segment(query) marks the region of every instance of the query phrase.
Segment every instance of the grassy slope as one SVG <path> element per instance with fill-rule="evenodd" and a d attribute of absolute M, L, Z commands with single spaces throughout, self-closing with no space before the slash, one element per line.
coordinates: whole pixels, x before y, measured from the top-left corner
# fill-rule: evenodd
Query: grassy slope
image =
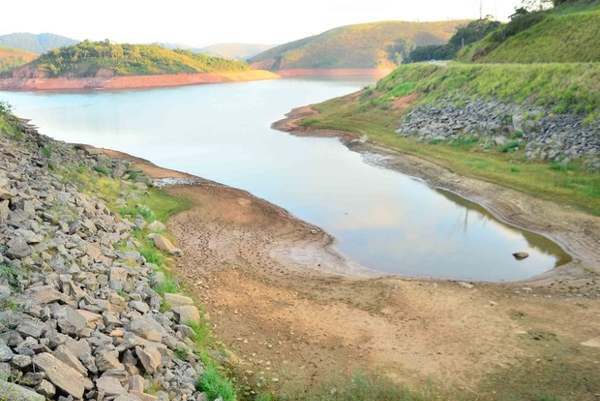
<path fill-rule="evenodd" d="M 250 63 L 255 63 L 269 69 L 300 68 L 373 68 L 381 66 L 385 67 L 397 64 L 396 54 L 390 54 L 389 49 L 397 40 L 401 39 L 417 45 L 442 44 L 446 42 L 454 32 L 457 26 L 466 23 L 466 21 L 451 21 L 426 23 L 391 21 L 383 22 L 353 25 L 336 28 L 318 35 L 281 45 L 260 54 L 250 59 Z"/>
<path fill-rule="evenodd" d="M 180 50 L 174 51 L 155 45 L 110 44 L 105 42 L 91 42 L 85 41 L 76 45 L 53 50 L 21 68 L 45 72 L 48 76 L 53 77 L 67 76 L 72 77 L 94 77 L 99 70 L 107 70 L 112 72 L 116 75 L 138 75 L 213 72 L 245 71 L 251 69 L 246 63 L 198 54 Z"/>
<path fill-rule="evenodd" d="M 37 56 L 37 54 L 22 50 L 9 48 L 0 47 L 0 72 L 9 70 L 13 68 L 18 67 L 34 60 Z"/>
<path fill-rule="evenodd" d="M 496 183 L 544 198 L 573 205 L 600 216 L 600 174 L 585 172 L 579 164 L 560 166 L 539 162 L 527 162 L 522 151 L 511 153 L 501 153 L 496 149 L 484 150 L 476 143 L 424 144 L 413 139 L 400 136 L 394 133 L 403 112 L 392 107 L 394 99 L 413 94 L 418 96 L 415 103 L 432 102 L 441 97 L 451 96 L 458 101 L 473 96 L 495 96 L 507 101 L 528 102 L 546 105 L 562 111 L 575 111 L 592 112 L 600 107 L 600 64 L 536 65 L 477 65 L 451 64 L 447 66 L 435 66 L 428 64 L 403 65 L 378 83 L 376 87 L 363 90 L 360 96 L 349 96 L 330 100 L 314 106 L 321 114 L 303 121 L 304 126 L 337 129 L 366 135 L 376 143 L 432 161 L 462 175 L 474 177 Z"/>
<path fill-rule="evenodd" d="M 461 61 L 471 61 L 489 63 L 499 63 L 574 62 L 600 62 L 600 2 L 596 2 L 590 5 L 583 3 L 575 5 L 565 6 L 546 12 L 542 21 L 500 43 L 494 42 L 491 35 L 482 41 L 467 48 L 460 56 Z"/>

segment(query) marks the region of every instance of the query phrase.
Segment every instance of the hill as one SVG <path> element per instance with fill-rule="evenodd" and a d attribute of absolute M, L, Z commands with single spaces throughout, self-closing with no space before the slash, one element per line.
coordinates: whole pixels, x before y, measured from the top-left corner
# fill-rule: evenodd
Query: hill
<path fill-rule="evenodd" d="M 18 49 L 4 48 L 0 46 L 0 72 L 6 71 L 30 62 L 36 58 L 37 54 Z"/>
<path fill-rule="evenodd" d="M 103 77 L 137 75 L 155 75 L 166 74 L 245 71 L 251 69 L 246 63 L 198 54 L 182 50 L 171 50 L 155 45 L 112 44 L 106 41 L 102 42 L 95 42 L 85 41 L 75 45 L 53 50 L 43 55 L 31 62 L 4 75 L 14 78 L 55 78 L 59 77 L 76 78 Z"/>
<path fill-rule="evenodd" d="M 297 69 L 356 69 L 389 68 L 401 63 L 411 50 L 416 46 L 444 44 L 451 37 L 457 27 L 469 21 L 423 22 L 386 21 L 382 22 L 352 25 L 336 28 L 317 35 L 305 38 L 278 46 L 252 57 L 249 61 L 255 67 L 272 70 Z"/>
<path fill-rule="evenodd" d="M 460 61 L 487 63 L 586 62 L 600 62 L 600 1 L 581 1 L 573 3 L 567 3 L 550 10 L 538 12 L 516 14 L 510 22 L 505 24 L 482 40 L 466 48 L 459 56 Z"/>
<path fill-rule="evenodd" d="M 231 59 L 246 60 L 273 47 L 274 45 L 245 43 L 219 43 L 204 47 L 196 50 L 201 53 Z"/>
<path fill-rule="evenodd" d="M 0 46 L 16 49 L 21 49 L 30 52 L 40 54 L 45 53 L 51 50 L 61 47 L 73 45 L 80 42 L 76 40 L 62 36 L 49 33 L 36 34 L 28 33 L 13 33 L 0 36 Z"/>

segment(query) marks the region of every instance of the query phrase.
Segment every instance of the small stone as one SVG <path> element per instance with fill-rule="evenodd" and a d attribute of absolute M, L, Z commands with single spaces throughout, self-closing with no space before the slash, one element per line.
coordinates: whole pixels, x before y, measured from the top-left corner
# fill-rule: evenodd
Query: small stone
<path fill-rule="evenodd" d="M 129 391 L 132 392 L 139 393 L 143 393 L 144 391 L 144 379 L 142 376 L 138 375 L 133 375 L 129 377 Z"/>
<path fill-rule="evenodd" d="M 55 387 L 53 384 L 46 380 L 42 380 L 38 386 L 36 387 L 36 391 L 47 398 L 51 398 L 55 395 L 56 391 Z"/>
<path fill-rule="evenodd" d="M 581 343 L 582 346 L 594 348 L 600 348 L 600 337 L 597 337 Z"/>
<path fill-rule="evenodd" d="M 172 255 L 177 256 L 182 256 L 183 254 L 181 250 L 173 245 L 172 242 L 165 237 L 157 234 L 153 236 L 154 245 L 159 249 L 164 251 Z"/>
<path fill-rule="evenodd" d="M 12 365 L 22 370 L 28 367 L 32 364 L 32 360 L 31 356 L 25 355 L 15 355 L 11 361 Z"/>

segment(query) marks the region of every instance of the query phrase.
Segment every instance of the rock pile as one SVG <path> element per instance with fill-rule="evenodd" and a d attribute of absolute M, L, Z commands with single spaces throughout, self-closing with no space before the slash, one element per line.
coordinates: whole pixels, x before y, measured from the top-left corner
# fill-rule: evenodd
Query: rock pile
<path fill-rule="evenodd" d="M 134 224 L 113 215 L 102 201 L 86 195 L 53 171 L 52 166 L 77 166 L 106 171 L 116 178 L 123 177 L 128 169 L 127 163 L 109 159 L 94 151 L 55 141 L 37 134 L 35 130 L 22 123 L 21 135 L 16 139 L 0 131 L 0 393 L 3 400 L 116 400 L 120 401 L 181 400 L 206 400 L 206 395 L 196 389 L 195 383 L 204 368 L 192 351 L 192 329 L 186 323 L 200 318 L 191 298 L 167 293 L 167 311 L 161 312 L 162 297 L 151 288 L 160 277 L 137 251 L 118 251 L 117 243 L 131 242 Z M 171 243 L 164 243 L 166 249 L 175 254 L 179 252 Z M 144 192 L 146 184 L 138 182 L 131 186 Z M 154 228 L 165 229 L 157 222 Z"/>
<path fill-rule="evenodd" d="M 467 136 L 481 138 L 485 144 L 501 147 L 513 142 L 514 146 L 524 148 L 528 159 L 566 161 L 581 158 L 585 159 L 590 169 L 600 170 L 600 121 L 586 122 L 584 116 L 569 114 L 553 114 L 540 107 L 509 104 L 494 101 L 472 100 L 461 106 L 450 100 L 441 100 L 432 105 L 417 106 L 406 115 L 401 122 L 397 132 L 405 136 L 415 136 L 424 141 L 441 141 L 452 140 Z"/>

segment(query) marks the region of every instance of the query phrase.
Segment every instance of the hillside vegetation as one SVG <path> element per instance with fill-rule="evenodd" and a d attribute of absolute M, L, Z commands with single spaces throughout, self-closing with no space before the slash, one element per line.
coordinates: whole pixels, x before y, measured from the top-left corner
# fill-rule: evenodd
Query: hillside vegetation
<path fill-rule="evenodd" d="M 301 123 L 304 127 L 334 129 L 365 135 L 373 142 L 430 160 L 463 175 L 479 178 L 557 201 L 563 201 L 600 215 L 600 174 L 588 172 L 577 161 L 566 165 L 527 161 L 523 150 L 505 151 L 500 148 L 485 148 L 475 139 L 461 139 L 445 143 L 425 143 L 414 138 L 402 136 L 396 133 L 403 116 L 410 110 L 423 105 L 434 105 L 442 99 L 450 99 L 459 106 L 472 99 L 490 99 L 518 104 L 543 106 L 556 112 L 568 112 L 586 115 L 590 122 L 597 121 L 597 111 L 600 107 L 600 64 L 471 65 L 451 63 L 449 65 L 413 64 L 402 66 L 370 88 L 366 88 L 357 94 L 330 100 L 313 106 L 320 114 L 303 119 Z"/>
<path fill-rule="evenodd" d="M 445 44 L 459 26 L 465 24 L 469 21 L 419 22 L 388 21 L 346 26 L 330 30 L 315 36 L 305 38 L 278 46 L 252 57 L 249 61 L 254 66 L 265 69 L 276 70 L 298 68 L 363 68 L 392 67 L 401 63 L 416 46 Z"/>
<path fill-rule="evenodd" d="M 4 48 L 0 47 L 0 72 L 6 71 L 22 65 L 27 63 L 33 60 L 37 57 L 37 54 L 18 49 Z"/>
<path fill-rule="evenodd" d="M 459 60 L 468 62 L 491 63 L 531 63 L 572 62 L 600 62 L 600 1 L 582 1 L 568 3 L 547 11 L 515 14 L 510 22 L 502 26 L 483 40 L 468 47 L 459 55 Z"/>
<path fill-rule="evenodd" d="M 102 76 L 114 76 L 166 74 L 235 71 L 242 71 L 251 69 L 246 63 L 198 54 L 182 50 L 171 50 L 155 45 L 112 44 L 107 41 L 101 42 L 84 41 L 76 45 L 57 49 L 45 54 L 28 64 L 11 72 L 12 77 L 71 77 L 76 78 Z"/>
<path fill-rule="evenodd" d="M 219 43 L 197 49 L 197 52 L 205 54 L 229 59 L 246 60 L 273 47 L 273 45 L 263 44 L 241 43 Z"/>
<path fill-rule="evenodd" d="M 60 47 L 75 45 L 78 41 L 70 38 L 49 33 L 36 34 L 28 33 L 12 33 L 5 35 L 0 35 L 0 46 L 16 49 L 19 49 L 34 53 L 41 54 Z"/>

